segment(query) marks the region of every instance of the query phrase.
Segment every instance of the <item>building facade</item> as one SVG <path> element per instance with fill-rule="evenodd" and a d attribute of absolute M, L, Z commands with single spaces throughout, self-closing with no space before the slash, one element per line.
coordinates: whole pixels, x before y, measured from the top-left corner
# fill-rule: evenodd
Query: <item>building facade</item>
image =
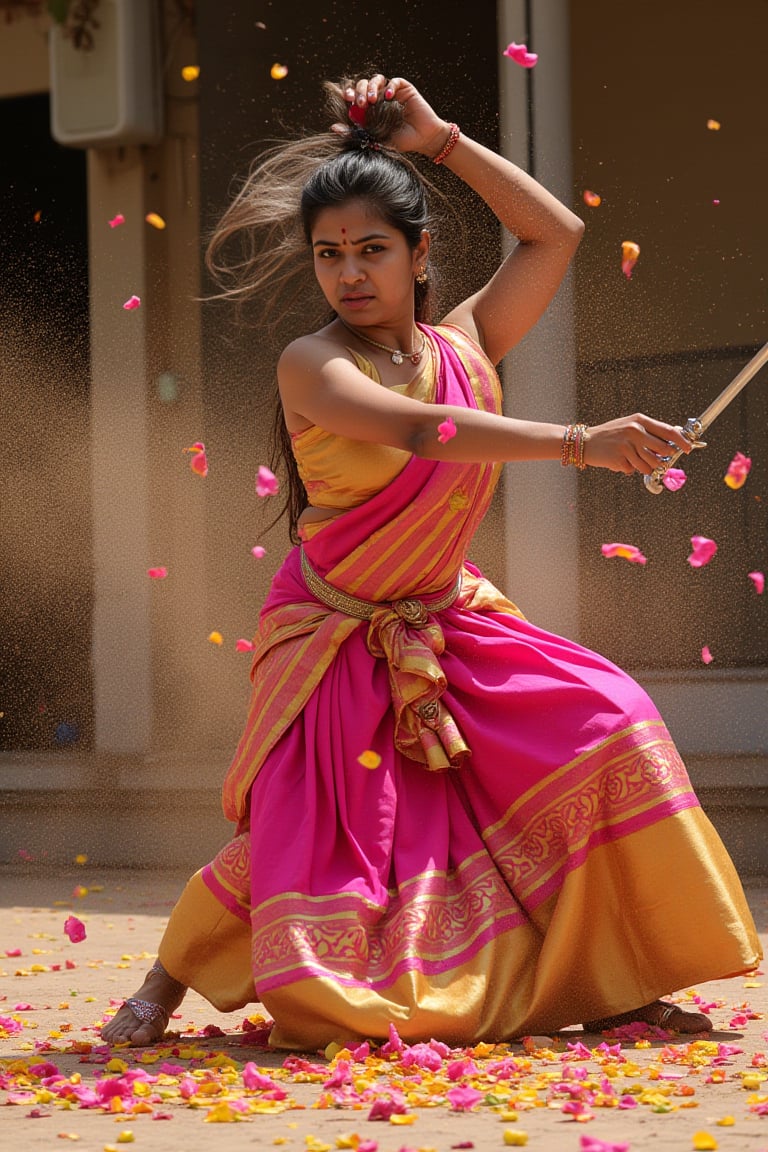
<path fill-rule="evenodd" d="M 276 353 L 255 315 L 235 324 L 229 309 L 210 301 L 201 259 L 206 235 L 263 141 L 308 124 L 319 129 L 319 82 L 375 60 L 385 73 L 412 76 L 441 113 L 530 171 L 587 220 L 587 234 L 568 278 L 544 318 L 502 365 L 508 413 L 522 418 L 596 423 L 637 409 L 678 423 L 699 412 L 766 338 L 766 222 L 761 200 L 768 170 L 759 55 L 768 30 L 768 10 L 762 0 L 739 0 L 729 11 L 729 53 L 722 52 L 715 0 L 617 5 L 607 0 L 477 0 L 467 21 L 465 5 L 394 0 L 383 11 L 332 3 L 157 2 L 165 118 L 160 141 L 145 145 L 113 141 L 82 149 L 56 145 L 46 127 L 51 80 L 45 17 L 17 11 L 0 29 L 0 116 L 8 128 L 0 225 L 7 352 L 0 370 L 6 416 L 2 574 L 7 639 L 0 672 L 0 791 L 4 812 L 0 859 L 69 859 L 80 851 L 103 863 L 200 865 L 228 836 L 217 794 L 248 703 L 248 656 L 234 651 L 235 638 L 252 636 L 265 588 L 289 545 L 253 491 L 254 470 L 268 458 Z M 686 489 L 651 497 L 637 480 L 534 463 L 509 467 L 473 556 L 535 622 L 598 648 L 632 671 L 651 692 L 680 746 L 701 796 L 744 874 L 768 871 L 768 609 L 745 574 L 768 568 L 768 406 L 763 375 L 712 429 L 708 450 L 689 461 Z M 484 282 L 508 243 L 486 212 L 441 171 L 435 177 L 453 205 L 436 237 L 437 247 L 464 258 L 458 278 L 440 283 L 446 307 Z M 692 534 L 716 539 L 719 554 L 708 568 L 694 572 L 686 560 Z M 649 558 L 646 567 L 601 557 L 602 541 L 636 543 Z M 753 458 L 747 485 L 732 492 L 721 479 L 736 450 Z M 191 473 L 183 449 L 199 439 L 206 443 L 211 470 L 204 480 Z M 501 52 L 514 39 L 540 56 L 535 69 L 522 70 Z M 631 280 L 620 272 L 622 240 L 638 242 L 641 254 Z M 167 567 L 164 581 L 148 580 L 148 567 Z M 602 196 L 599 208 L 584 204 L 586 188 Z M 145 223 L 148 212 L 162 216 L 164 230 Z M 121 307 L 132 294 L 142 301 L 133 312 Z M 261 562 L 249 552 L 259 542 L 268 550 Z"/>

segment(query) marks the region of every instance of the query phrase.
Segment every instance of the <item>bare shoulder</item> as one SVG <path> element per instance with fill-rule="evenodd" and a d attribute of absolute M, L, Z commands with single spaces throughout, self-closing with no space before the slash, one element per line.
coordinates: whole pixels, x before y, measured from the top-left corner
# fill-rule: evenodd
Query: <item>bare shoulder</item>
<path fill-rule="evenodd" d="M 288 381 L 309 372 L 315 372 L 331 361 L 339 357 L 349 357 L 344 346 L 324 329 L 300 337 L 288 344 L 279 357 L 277 368 L 279 382 Z"/>

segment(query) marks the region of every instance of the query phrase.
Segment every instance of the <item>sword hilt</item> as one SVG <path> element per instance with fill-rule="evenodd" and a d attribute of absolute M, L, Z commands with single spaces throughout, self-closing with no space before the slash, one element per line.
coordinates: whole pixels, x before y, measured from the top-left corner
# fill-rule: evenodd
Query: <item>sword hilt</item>
<path fill-rule="evenodd" d="M 671 455 L 660 458 L 659 464 L 651 474 L 644 476 L 644 483 L 647 490 L 653 494 L 661 494 L 663 487 L 662 480 L 667 471 L 677 462 L 685 452 L 677 447 Z M 682 434 L 689 442 L 694 449 L 704 448 L 708 445 L 700 439 L 704 429 L 700 419 L 690 417 L 680 430 Z"/>

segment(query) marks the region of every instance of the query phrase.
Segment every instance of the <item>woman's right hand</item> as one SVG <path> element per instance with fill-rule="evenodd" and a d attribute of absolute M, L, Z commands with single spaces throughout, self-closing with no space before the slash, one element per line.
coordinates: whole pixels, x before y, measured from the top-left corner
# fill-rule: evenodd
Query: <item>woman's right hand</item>
<path fill-rule="evenodd" d="M 381 100 L 395 100 L 403 107 L 404 125 L 391 137 L 391 143 L 399 152 L 419 152 L 431 157 L 437 155 L 445 144 L 449 131 L 449 124 L 441 119 L 413 84 L 400 76 L 387 80 L 381 73 L 371 77 L 358 80 L 355 86 L 346 88 L 344 94 L 348 103 L 363 107 Z"/>
<path fill-rule="evenodd" d="M 604 468 L 629 475 L 636 472 L 649 476 L 659 465 L 662 458 L 670 455 L 677 447 L 687 454 L 691 451 L 692 446 L 679 427 L 669 425 L 641 414 L 635 414 L 598 425 L 589 428 L 584 448 L 584 461 L 587 466 Z"/>

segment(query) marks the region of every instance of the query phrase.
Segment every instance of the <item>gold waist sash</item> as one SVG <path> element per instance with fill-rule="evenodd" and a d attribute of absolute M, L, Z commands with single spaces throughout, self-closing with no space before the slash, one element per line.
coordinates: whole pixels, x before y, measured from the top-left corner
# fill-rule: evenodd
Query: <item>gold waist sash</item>
<path fill-rule="evenodd" d="M 308 588 L 317 599 L 332 609 L 362 620 L 371 620 L 376 612 L 390 607 L 406 623 L 417 626 L 426 624 L 429 614 L 448 608 L 454 603 L 460 593 L 462 580 L 460 572 L 450 589 L 437 598 L 425 601 L 421 599 L 409 598 L 383 603 L 364 600 L 347 594 L 324 580 L 312 567 L 302 547 L 300 556 L 302 573 Z"/>

